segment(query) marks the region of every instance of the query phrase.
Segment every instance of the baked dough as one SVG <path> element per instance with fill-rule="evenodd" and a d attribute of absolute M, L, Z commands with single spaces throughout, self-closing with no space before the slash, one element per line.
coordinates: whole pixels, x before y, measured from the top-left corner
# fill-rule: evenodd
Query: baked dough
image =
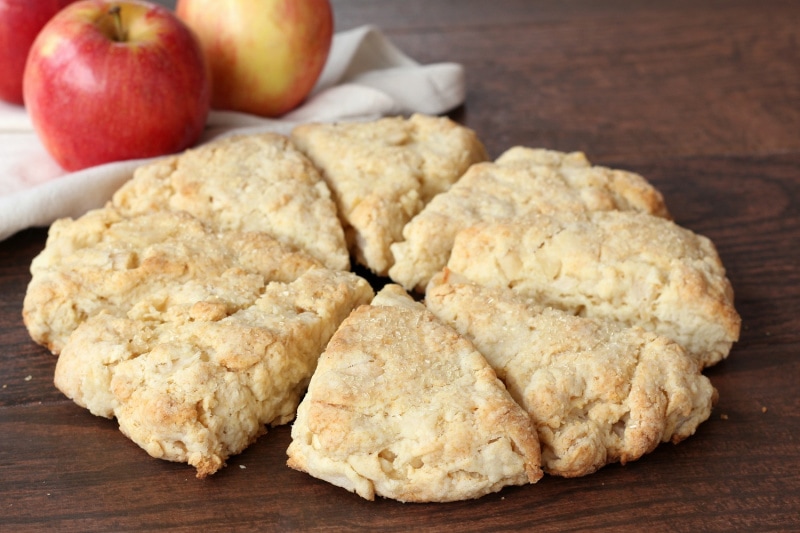
<path fill-rule="evenodd" d="M 330 191 L 311 162 L 293 146 L 287 137 L 271 133 L 227 137 L 143 166 L 135 171 L 133 179 L 121 187 L 113 196 L 113 204 L 123 215 L 131 216 L 157 210 L 175 210 L 190 213 L 215 229 L 223 231 L 256 231 L 268 233 L 279 240 L 305 251 L 331 269 L 349 270 L 349 255 Z"/>
<path fill-rule="evenodd" d="M 193 465 L 200 479 L 218 471 L 230 455 L 239 453 L 266 431 L 265 424 L 278 425 L 290 421 L 312 374 L 318 357 L 337 327 L 354 307 L 370 300 L 372 292 L 367 282 L 351 273 L 317 268 L 308 271 L 292 282 L 262 282 L 260 290 L 250 294 L 248 303 L 229 301 L 209 285 L 187 313 L 161 313 L 154 316 L 130 318 L 102 312 L 81 324 L 66 344 L 56 364 L 55 384 L 64 394 L 96 415 L 117 419 L 121 431 L 153 457 Z"/>
<path fill-rule="evenodd" d="M 565 153 L 549 150 L 513 147 L 492 163 L 487 162 L 473 165 L 458 182 L 446 192 L 436 197 L 403 228 L 402 240 L 391 247 L 395 262 L 389 271 L 390 278 L 407 289 L 423 292 L 429 279 L 446 265 L 456 235 L 460 231 L 480 222 L 513 220 L 533 214 L 571 213 L 577 216 L 595 210 L 634 210 L 665 217 L 669 215 L 660 193 L 638 174 L 591 165 L 582 153 Z"/>
<path fill-rule="evenodd" d="M 327 124 L 305 124 L 293 129 L 292 140 L 317 166 L 330 187 L 336 201 L 351 253 L 357 261 L 379 275 L 384 276 L 393 262 L 390 245 L 401 239 L 403 226 L 437 194 L 446 190 L 474 163 L 488 158 L 484 148 L 474 132 L 446 118 L 414 114 L 410 118 L 390 117 L 369 122 Z"/>
<path fill-rule="evenodd" d="M 229 137 L 141 167 L 105 208 L 52 224 L 46 247 L 34 260 L 22 315 L 32 338 L 59 356 L 54 383 L 66 395 L 96 415 L 117 418 L 121 431 L 154 457 L 192 464 L 200 477 L 211 475 L 273 425 L 287 423 L 297 412 L 287 464 L 372 500 L 376 495 L 410 502 L 463 500 L 540 479 L 543 470 L 562 476 L 583 476 L 611 462 L 633 461 L 664 441 L 686 439 L 709 414 L 716 392 L 699 370 L 726 357 L 741 327 L 729 282 L 711 241 L 673 224 L 659 192 L 638 174 L 591 165 L 584 155 L 516 146 L 491 163 L 476 133 L 445 118 L 416 115 L 362 123 L 302 125 L 289 138 L 271 133 Z M 399 285 L 390 283 L 376 296 L 367 281 L 349 272 L 351 255 L 359 264 L 421 294 L 433 276 L 425 301 L 438 318 Z"/>
<path fill-rule="evenodd" d="M 292 441 L 288 450 L 288 465 L 372 500 L 377 495 L 406 502 L 452 501 L 475 498 L 510 485 L 533 483 L 541 477 L 540 454 L 536 434 L 526 413 L 513 401 L 484 358 L 465 339 L 431 315 L 422 304 L 415 302 L 397 285 L 389 285 L 380 291 L 371 305 L 358 308 L 340 327 L 322 356 L 292 428 Z"/>
<path fill-rule="evenodd" d="M 539 306 L 508 289 L 484 287 L 457 279 L 446 271 L 434 277 L 427 289 L 425 303 L 436 316 L 472 341 L 494 368 L 514 399 L 529 413 L 537 428 L 542 450 L 542 466 L 548 474 L 572 477 L 590 474 L 608 463 L 633 461 L 650 452 L 661 442 L 677 442 L 693 434 L 698 425 L 710 415 L 716 392 L 709 381 L 680 346 L 664 337 L 636 328 L 627 328 L 606 320 L 577 317 L 555 309 Z"/>
<path fill-rule="evenodd" d="M 603 317 L 656 332 L 678 342 L 705 368 L 727 357 L 733 342 L 738 339 L 741 320 L 733 305 L 733 291 L 713 243 L 708 239 L 665 219 L 631 211 L 604 211 L 591 213 L 580 219 L 543 215 L 499 223 L 483 223 L 463 231 L 457 236 L 448 265 L 450 270 L 486 286 L 508 287 L 541 303 L 589 317 Z"/>

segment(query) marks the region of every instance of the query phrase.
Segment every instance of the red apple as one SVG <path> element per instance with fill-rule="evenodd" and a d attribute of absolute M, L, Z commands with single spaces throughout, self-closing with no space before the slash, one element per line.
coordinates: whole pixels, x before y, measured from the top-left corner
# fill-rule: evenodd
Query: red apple
<path fill-rule="evenodd" d="M 45 25 L 34 42 L 28 57 L 24 77 L 24 99 L 36 132 L 51 155 L 65 170 L 75 170 L 113 161 L 157 156 L 182 150 L 194 144 L 202 133 L 209 110 L 210 83 L 202 49 L 192 31 L 167 8 L 141 1 L 82 0 L 63 9 Z"/>
<path fill-rule="evenodd" d="M 29 49 L 41 29 L 49 20 L 53 16 L 64 7 L 75 0 L 0 0 L 0 99 L 15 104 L 23 104 L 23 76 L 25 64 Z"/>
<path fill-rule="evenodd" d="M 333 31 L 333 15 L 329 0 L 178 0 L 176 12 L 197 34 L 205 51 L 212 75 L 212 108 L 234 110 L 270 117 L 280 116 L 298 106 L 313 88 L 324 66 L 331 46 Z"/>

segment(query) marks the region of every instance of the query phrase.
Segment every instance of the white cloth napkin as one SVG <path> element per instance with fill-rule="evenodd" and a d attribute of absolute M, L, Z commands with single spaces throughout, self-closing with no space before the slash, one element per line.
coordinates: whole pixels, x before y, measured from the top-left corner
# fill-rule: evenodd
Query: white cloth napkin
<path fill-rule="evenodd" d="M 414 113 L 440 114 L 457 107 L 465 99 L 465 80 L 462 66 L 454 63 L 419 64 L 396 47 L 376 27 L 365 26 L 335 34 L 328 61 L 312 93 L 303 105 L 278 119 L 267 119 L 243 113 L 211 111 L 201 143 L 229 134 L 268 131 L 287 133 L 297 124 L 314 121 L 368 120 L 390 115 Z M 48 154 L 34 132 L 24 108 L 0 103 L 0 241 L 27 227 L 45 226 L 62 217 L 77 217 L 94 208 L 102 206 L 122 183 L 131 177 L 133 170 L 148 160 L 134 160 L 110 163 L 71 173 L 62 170 Z"/>

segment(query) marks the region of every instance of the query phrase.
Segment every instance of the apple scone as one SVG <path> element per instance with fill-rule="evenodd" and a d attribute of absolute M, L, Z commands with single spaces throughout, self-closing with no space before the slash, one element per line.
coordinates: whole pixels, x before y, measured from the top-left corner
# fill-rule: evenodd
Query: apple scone
<path fill-rule="evenodd" d="M 436 195 L 446 190 L 474 163 L 486 160 L 487 156 L 483 145 L 474 132 L 446 118 L 414 114 L 410 118 L 390 117 L 368 122 L 325 124 L 305 124 L 294 128 L 291 139 L 316 165 L 332 191 L 344 229 L 349 249 L 356 261 L 379 275 L 385 275 L 394 261 L 389 247 L 402 238 L 403 226 Z"/>
<path fill-rule="evenodd" d="M 266 425 L 280 425 L 291 421 L 320 355 L 332 334 L 353 307 L 369 301 L 372 292 L 367 282 L 348 272 L 316 268 L 307 271 L 293 281 L 262 283 L 259 291 L 250 291 L 246 303 L 228 301 L 207 284 L 208 292 L 184 313 L 118 316 L 103 312 L 84 321 L 68 340 L 57 361 L 54 383 L 65 395 L 97 416 L 115 417 L 122 432 L 154 458 L 186 463 L 196 468 L 197 477 L 206 477 L 223 467 L 227 458 L 242 451 L 266 431 Z"/>
<path fill-rule="evenodd" d="M 550 150 L 512 147 L 494 162 L 475 163 L 455 185 L 435 198 L 403 228 L 401 239 L 390 247 L 395 261 L 388 273 L 390 278 L 408 290 L 423 292 L 429 279 L 446 265 L 456 235 L 460 231 L 480 222 L 511 220 L 537 213 L 570 213 L 579 216 L 591 211 L 616 209 L 639 211 L 665 217 L 669 215 L 660 193 L 642 177 L 634 173 L 591 165 L 581 152 L 565 153 Z"/>
<path fill-rule="evenodd" d="M 589 474 L 609 463 L 633 461 L 650 452 L 661 442 L 678 442 L 694 433 L 698 425 L 709 417 L 717 393 L 708 379 L 702 375 L 694 360 L 675 342 L 639 328 L 628 328 L 607 320 L 579 317 L 534 303 L 508 289 L 485 287 L 460 279 L 446 271 L 435 276 L 427 288 L 424 304 L 440 319 L 469 339 L 487 359 L 514 398 L 530 415 L 538 431 L 544 471 L 550 474 L 571 477 Z"/>
<path fill-rule="evenodd" d="M 639 174 L 592 165 L 583 154 L 514 146 L 491 163 L 476 133 L 446 118 L 416 115 L 356 123 L 300 125 L 288 137 L 271 133 L 232 136 L 141 166 L 104 208 L 52 223 L 45 248 L 34 260 L 21 314 L 32 339 L 58 355 L 54 383 L 65 395 L 98 416 L 116 418 L 121 431 L 154 457 L 190 464 L 201 478 L 212 474 L 272 426 L 293 420 L 287 465 L 371 500 L 378 496 L 410 503 L 474 499 L 510 486 L 537 482 L 544 473 L 582 477 L 610 463 L 634 461 L 664 442 L 686 439 L 709 415 L 717 394 L 702 369 L 726 358 L 742 323 L 733 305 L 733 291 L 713 242 L 673 223 L 660 193 Z M 373 284 L 349 270 L 353 264 L 365 267 Z"/>
<path fill-rule="evenodd" d="M 608 318 L 627 325 L 635 325 L 668 337 L 684 347 L 702 367 L 713 365 L 726 357 L 739 335 L 741 320 L 733 305 L 733 290 L 713 243 L 708 239 L 663 218 L 627 211 L 599 211 L 577 219 L 541 215 L 498 223 L 485 222 L 460 232 L 456 238 L 448 266 L 450 270 L 486 286 L 508 287 L 542 304 L 585 316 Z"/>
<path fill-rule="evenodd" d="M 349 270 L 349 255 L 330 191 L 317 170 L 305 156 L 297 150 L 287 137 L 273 133 L 258 134 L 233 136 L 214 141 L 174 156 L 159 159 L 136 170 L 132 179 L 121 187 L 113 196 L 112 203 L 123 215 L 130 216 L 158 210 L 170 210 L 187 212 L 220 231 L 253 231 L 264 232 L 317 258 L 330 269 Z"/>
<path fill-rule="evenodd" d="M 438 502 L 475 498 L 508 486 L 535 482 L 541 477 L 540 452 L 535 431 L 527 414 L 514 402 L 490 366 L 473 345 L 437 319 L 397 285 L 387 285 L 368 306 L 357 308 L 341 326 L 322 355 L 292 428 L 292 441 L 287 451 L 289 466 L 373 500 L 376 495 L 406 502 Z"/>

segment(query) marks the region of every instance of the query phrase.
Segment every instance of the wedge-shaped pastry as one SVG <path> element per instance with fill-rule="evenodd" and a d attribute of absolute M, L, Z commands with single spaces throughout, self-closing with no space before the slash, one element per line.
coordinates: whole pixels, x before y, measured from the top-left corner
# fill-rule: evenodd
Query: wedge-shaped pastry
<path fill-rule="evenodd" d="M 534 429 L 527 414 L 513 401 L 488 364 L 473 345 L 437 319 L 396 285 L 387 285 L 369 306 L 361 306 L 342 324 L 319 361 L 318 368 L 301 403 L 292 430 L 292 441 L 287 451 L 289 466 L 373 500 L 376 495 L 408 502 L 450 501 L 475 498 L 508 486 L 535 482 L 541 477 L 540 452 Z"/>
<path fill-rule="evenodd" d="M 118 316 L 144 320 L 196 313 L 225 316 L 252 302 L 269 281 L 292 281 L 309 269 L 321 266 L 318 261 L 302 253 L 294 252 L 271 237 L 261 233 L 213 232 L 196 219 L 184 213 L 161 211 L 130 218 L 123 217 L 112 207 L 91 211 L 77 220 L 63 219 L 55 222 L 51 227 L 45 249 L 31 263 L 32 276 L 23 305 L 23 317 L 32 339 L 58 354 L 71 333 L 86 319 L 103 311 Z"/>
<path fill-rule="evenodd" d="M 484 147 L 472 131 L 446 118 L 416 114 L 409 118 L 391 117 L 363 123 L 311 124 L 298 126 L 292 133 L 292 139 L 321 170 L 334 195 L 345 230 L 349 249 L 358 262 L 380 275 L 385 275 L 393 260 L 389 247 L 401 238 L 403 226 L 435 195 L 445 190 L 463 174 L 471 164 L 487 158 Z"/>
<path fill-rule="evenodd" d="M 618 209 L 639 211 L 669 217 L 661 194 L 639 175 L 623 171 L 591 166 L 582 153 L 568 153 L 514 146 L 492 163 L 476 164 L 449 190 L 434 199 L 403 228 L 403 240 L 390 247 L 396 262 L 389 271 L 390 278 L 410 290 L 424 291 L 429 278 L 446 265 L 457 233 L 480 222 L 512 220 L 538 213 L 569 213 L 579 216 L 589 211 Z"/>
<path fill-rule="evenodd" d="M 228 457 L 242 451 L 266 430 L 265 424 L 277 425 L 289 422 L 315 368 L 317 359 L 335 330 L 353 308 L 372 299 L 372 290 L 364 280 L 349 272 L 313 268 L 290 282 L 267 282 L 262 275 L 233 267 L 223 277 L 258 277 L 262 283 L 249 283 L 232 295 L 213 283 L 197 284 L 190 289 L 196 302 L 187 312 L 170 312 L 174 305 L 182 307 L 183 294 L 174 302 L 154 298 L 124 317 L 104 312 L 87 319 L 70 337 L 57 361 L 54 384 L 70 398 L 96 415 L 116 418 L 123 433 L 156 458 L 187 463 L 195 467 L 199 478 L 220 470 Z M 171 291 L 184 290 L 174 284 Z"/>
<path fill-rule="evenodd" d="M 702 367 L 712 365 L 726 357 L 739 334 L 740 318 L 733 305 L 733 291 L 713 243 L 708 239 L 665 219 L 634 212 L 610 211 L 592 213 L 582 220 L 571 220 L 561 217 L 536 216 L 511 222 L 478 225 L 458 234 L 448 265 L 451 270 L 483 285 L 508 287 L 541 303 L 585 316 L 609 318 L 627 325 L 636 325 L 663 335 L 681 344 Z"/>
<path fill-rule="evenodd" d="M 428 287 L 425 302 L 435 315 L 472 341 L 494 368 L 516 401 L 526 409 L 537 427 L 545 472 L 566 477 L 583 476 L 613 462 L 630 462 L 653 450 L 661 442 L 678 442 L 694 433 L 699 424 L 709 417 L 716 391 L 694 362 L 679 345 L 665 338 L 638 328 L 628 328 L 606 320 L 577 317 L 555 309 L 538 306 L 508 289 L 489 288 L 454 279 L 446 271 L 434 277 Z"/>
<path fill-rule="evenodd" d="M 287 137 L 272 133 L 228 137 L 146 165 L 136 171 L 133 178 L 115 193 L 112 202 L 123 214 L 130 216 L 156 210 L 171 210 L 188 212 L 218 230 L 255 231 L 266 232 L 281 241 L 303 250 L 321 261 L 330 269 L 349 270 L 349 257 L 343 233 L 329 189 L 309 160 L 293 146 Z"/>

